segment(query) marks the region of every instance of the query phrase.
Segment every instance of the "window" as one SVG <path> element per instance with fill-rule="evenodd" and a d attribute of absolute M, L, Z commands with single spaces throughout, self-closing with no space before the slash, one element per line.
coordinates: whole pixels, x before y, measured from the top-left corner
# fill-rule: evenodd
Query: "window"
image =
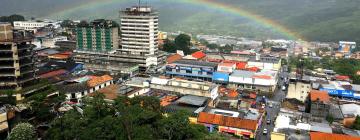
<path fill-rule="evenodd" d="M 192 73 L 192 71 L 190 70 L 186 70 L 186 73 Z"/>
<path fill-rule="evenodd" d="M 207 72 L 207 75 L 212 75 L 214 73 L 210 72 Z"/>
<path fill-rule="evenodd" d="M 176 69 L 176 72 L 180 72 L 180 69 Z"/>
<path fill-rule="evenodd" d="M 198 74 L 201 75 L 204 73 L 202 71 L 198 71 Z"/>

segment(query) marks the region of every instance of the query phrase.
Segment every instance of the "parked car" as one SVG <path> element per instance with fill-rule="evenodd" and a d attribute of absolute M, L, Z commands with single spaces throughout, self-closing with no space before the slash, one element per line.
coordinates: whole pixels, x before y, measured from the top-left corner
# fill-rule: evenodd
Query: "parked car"
<path fill-rule="evenodd" d="M 286 86 L 282 86 L 282 90 L 285 91 L 286 90 Z"/>

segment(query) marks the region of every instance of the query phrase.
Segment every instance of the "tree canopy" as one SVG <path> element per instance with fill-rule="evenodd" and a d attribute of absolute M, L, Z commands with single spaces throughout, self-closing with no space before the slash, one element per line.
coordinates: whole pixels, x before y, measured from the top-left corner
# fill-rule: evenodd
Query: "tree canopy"
<path fill-rule="evenodd" d="M 20 123 L 16 125 L 12 130 L 9 136 L 9 140 L 36 140 L 36 135 L 34 127 L 31 124 L 27 123 Z"/>
<path fill-rule="evenodd" d="M 163 45 L 163 50 L 167 52 L 174 53 L 178 50 L 182 50 L 184 53 L 186 55 L 191 53 L 191 48 L 190 50 L 191 42 L 191 37 L 189 35 L 185 34 L 181 34 L 177 36 L 174 41 L 168 40 L 166 40 L 164 46 Z"/>
<path fill-rule="evenodd" d="M 186 139 L 200 139 L 207 136 L 208 132 L 204 126 L 191 124 L 189 122 L 187 113 L 182 111 L 168 114 L 165 118 L 164 113 L 160 105 L 160 101 L 154 97 L 133 97 L 135 98 L 121 97 L 117 98 L 114 103 L 110 104 L 103 100 L 105 95 L 96 93 L 94 97 L 85 99 L 86 106 L 82 109 L 85 111 L 81 114 L 74 110 L 69 111 L 62 116 L 52 122 L 53 127 L 48 130 L 47 135 L 47 139 L 76 139 L 80 140 L 95 139 L 101 140 L 102 139 L 125 139 L 129 140 L 138 139 L 167 139 L 171 140 Z"/>
<path fill-rule="evenodd" d="M 25 21 L 25 17 L 21 15 L 19 15 L 13 14 L 15 15 L 5 16 L 0 16 L 0 22 L 9 22 L 13 24 L 14 21 Z"/>

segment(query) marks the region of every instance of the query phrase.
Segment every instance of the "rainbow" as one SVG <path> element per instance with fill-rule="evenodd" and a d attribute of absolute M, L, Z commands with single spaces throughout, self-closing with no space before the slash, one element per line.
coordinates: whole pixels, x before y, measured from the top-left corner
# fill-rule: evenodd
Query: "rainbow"
<path fill-rule="evenodd" d="M 190 5 L 203 7 L 219 11 L 248 19 L 264 27 L 272 29 L 277 32 L 290 39 L 295 40 L 305 40 L 304 38 L 297 33 L 293 31 L 275 21 L 249 11 L 240 7 L 237 7 L 212 0 L 160 0 L 160 2 L 170 2 Z M 78 11 L 85 10 L 89 10 L 101 7 L 105 7 L 110 5 L 114 5 L 119 3 L 130 2 L 127 0 L 93 0 L 89 2 L 88 3 L 69 8 L 63 9 L 58 12 L 55 13 L 47 17 L 52 17 L 56 15 L 69 15 Z"/>

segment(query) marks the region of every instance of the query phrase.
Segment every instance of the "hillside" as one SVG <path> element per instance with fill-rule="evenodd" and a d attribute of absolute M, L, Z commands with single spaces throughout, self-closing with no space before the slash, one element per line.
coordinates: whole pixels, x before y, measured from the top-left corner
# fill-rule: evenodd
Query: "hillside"
<path fill-rule="evenodd" d="M 332 41 L 347 40 L 351 40 L 360 42 L 360 27 L 356 25 L 360 22 L 360 1 L 356 0 L 261 0 L 211 0 L 218 2 L 240 8 L 262 16 L 275 21 L 290 29 L 291 31 L 299 33 L 308 40 Z M 160 29 L 166 31 L 182 31 L 194 33 L 213 34 L 220 34 L 260 38 L 279 38 L 283 36 L 270 28 L 262 26 L 250 20 L 222 11 L 217 8 L 211 7 L 205 5 L 195 5 L 178 1 L 184 0 L 148 0 L 149 3 L 160 11 Z M 57 1 L 49 0 L 4 0 L 0 9 L 1 15 L 18 14 L 23 14 L 28 17 L 44 17 L 62 19 L 70 18 L 73 19 L 88 19 L 101 18 L 118 19 L 118 10 L 136 3 L 134 0 L 105 0 L 109 3 L 96 3 L 95 0 L 78 0 L 74 1 L 68 0 Z"/>

